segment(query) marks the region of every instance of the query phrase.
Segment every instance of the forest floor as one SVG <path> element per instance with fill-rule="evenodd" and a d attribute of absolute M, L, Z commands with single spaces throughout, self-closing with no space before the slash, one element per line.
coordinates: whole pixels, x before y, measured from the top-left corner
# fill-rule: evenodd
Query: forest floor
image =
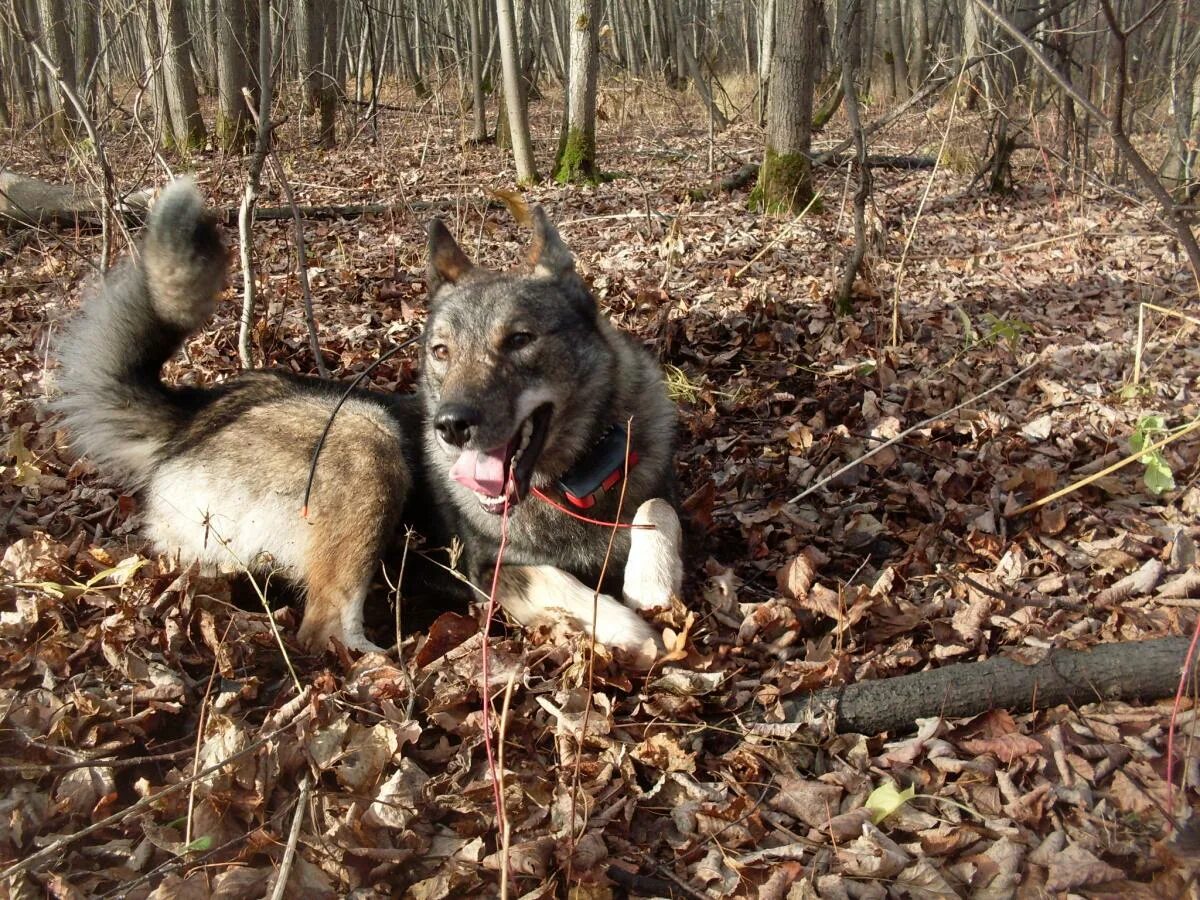
<path fill-rule="evenodd" d="M 682 411 L 679 472 L 698 539 L 675 629 L 683 648 L 646 680 L 599 661 L 589 686 L 584 647 L 549 643 L 511 628 L 490 638 L 492 689 L 500 725 L 511 897 L 684 897 L 1183 896 L 1193 887 L 1200 763 L 1195 702 L 1187 698 L 1175 724 L 1174 807 L 1169 807 L 1166 750 L 1171 704 L 1097 704 L 914 722 L 915 734 L 855 735 L 784 721 L 782 703 L 812 689 L 992 657 L 1192 633 L 1196 620 L 1200 433 L 1172 442 L 1148 468 L 1138 461 L 1033 512 L 1013 515 L 1021 506 L 1125 457 L 1136 433 L 1161 436 L 1200 415 L 1200 328 L 1148 311 L 1141 385 L 1131 384 L 1140 303 L 1197 312 L 1195 282 L 1151 209 L 1095 179 L 1073 186 L 1039 153 L 1023 151 L 1011 195 L 967 193 L 970 177 L 949 168 L 876 172 L 876 242 L 851 315 L 836 316 L 829 297 L 851 236 L 846 169 L 819 170 L 820 204 L 799 220 L 748 213 L 745 192 L 695 202 L 688 192 L 758 156 L 762 133 L 737 125 L 716 136 L 714 173 L 702 114 L 672 94 L 606 89 L 599 138 L 601 164 L 617 177 L 596 187 L 535 186 L 525 194 L 548 208 L 608 314 L 658 352 Z M 502 843 L 481 731 L 480 624 L 448 616 L 406 637 L 400 657 L 307 657 L 295 646 L 296 609 L 279 603 L 274 614 L 300 681 L 293 681 L 267 615 L 242 584 L 205 578 L 151 552 L 137 534 L 137 502 L 72 454 L 51 410 L 54 337 L 95 283 L 95 233 L 9 234 L 0 247 L 0 852 L 8 897 L 265 897 L 298 827 L 287 897 L 496 896 Z M 338 377 L 354 374 L 424 321 L 424 212 L 404 213 L 404 202 L 433 203 L 484 263 L 507 267 L 521 260 L 529 238 L 484 191 L 514 187 L 509 155 L 491 146 L 461 147 L 460 111 L 398 97 L 404 111 L 383 111 L 377 147 L 362 128 L 335 152 L 310 150 L 296 118 L 279 129 L 280 148 L 300 203 L 399 202 L 396 214 L 309 223 L 306 234 L 323 354 Z M 265 364 L 311 373 L 288 221 L 258 223 L 253 234 L 263 305 L 253 342 Z M 236 375 L 236 287 L 167 375 L 207 383 Z M 28 134 L 0 142 L 0 166 L 55 181 L 83 180 L 82 165 Z M 937 154 L 946 107 L 915 114 L 881 136 L 872 152 Z M 214 203 L 237 205 L 247 161 L 205 154 L 185 163 Z M 107 147 L 123 188 L 166 178 L 137 133 Z M 1031 370 L 962 410 L 920 428 L 796 503 L 789 499 L 881 442 L 998 384 L 1033 363 Z M 975 114 L 959 114 L 944 159 L 969 159 L 984 143 Z M 371 379 L 380 390 L 409 390 L 416 365 L 411 351 L 384 364 Z M 556 109 L 534 104 L 538 161 L 551 159 Z M 283 204 L 269 177 L 261 203 Z"/>

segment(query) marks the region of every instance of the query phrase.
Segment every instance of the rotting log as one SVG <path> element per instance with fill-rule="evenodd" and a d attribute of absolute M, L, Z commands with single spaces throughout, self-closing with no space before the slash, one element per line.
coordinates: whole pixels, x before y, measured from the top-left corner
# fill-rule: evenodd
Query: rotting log
<path fill-rule="evenodd" d="M 0 170 L 0 222 L 23 227 L 61 227 L 98 226 L 101 207 L 100 194 L 89 186 L 54 184 L 6 170 Z M 314 221 L 388 214 L 404 215 L 411 212 L 437 212 L 455 209 L 458 200 L 432 200 L 383 203 L 337 204 L 290 207 L 258 207 L 253 215 L 256 220 L 292 219 L 297 210 L 302 219 Z M 126 195 L 116 209 L 130 225 L 141 224 L 153 194 L 148 190 L 138 190 Z M 238 207 L 217 209 L 218 218 L 227 225 L 237 224 Z M 497 210 L 505 207 L 494 201 L 488 201 L 487 208 Z"/>
<path fill-rule="evenodd" d="M 62 185 L 48 182 L 0 169 L 0 222 L 26 227 L 55 226 L 72 227 L 79 225 L 99 226 L 103 205 L 101 192 L 89 186 Z M 129 222 L 137 222 L 143 218 L 149 202 L 149 192 L 137 191 L 127 195 L 118 202 L 115 210 Z"/>
<path fill-rule="evenodd" d="M 808 722 L 827 717 L 832 710 L 836 732 L 873 735 L 885 732 L 900 733 L 913 730 L 917 719 L 939 716 L 950 718 L 972 717 L 999 707 L 1018 714 L 1065 704 L 1079 705 L 1101 701 L 1150 701 L 1175 695 L 1190 639 L 1173 637 L 1146 641 L 1105 644 L 1086 650 L 1054 650 L 1038 663 L 1027 665 L 1003 656 L 979 662 L 950 665 L 918 673 L 822 690 L 783 704 L 789 722 Z"/>

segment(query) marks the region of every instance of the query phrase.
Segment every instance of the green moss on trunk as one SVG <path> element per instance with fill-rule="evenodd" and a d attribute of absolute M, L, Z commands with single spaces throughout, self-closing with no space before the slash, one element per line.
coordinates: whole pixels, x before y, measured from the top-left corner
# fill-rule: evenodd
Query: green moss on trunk
<path fill-rule="evenodd" d="M 560 183 L 583 183 L 594 184 L 599 181 L 599 175 L 595 163 L 595 149 L 594 138 L 589 139 L 578 129 L 573 128 L 568 131 L 566 140 L 559 157 L 555 180 Z"/>
<path fill-rule="evenodd" d="M 216 120 L 215 137 L 215 144 L 224 151 L 240 152 L 248 148 L 254 139 L 254 132 L 252 124 L 245 118 L 232 119 L 218 112 Z"/>
<path fill-rule="evenodd" d="M 751 208 L 771 213 L 790 213 L 801 209 L 811 201 L 813 196 L 810 159 L 803 153 L 780 154 L 768 146 L 756 186 L 750 195 L 749 202 Z"/>

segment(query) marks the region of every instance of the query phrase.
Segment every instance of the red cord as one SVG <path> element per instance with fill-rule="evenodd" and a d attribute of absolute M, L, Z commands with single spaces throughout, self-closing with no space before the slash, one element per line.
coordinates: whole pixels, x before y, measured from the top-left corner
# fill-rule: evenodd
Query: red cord
<path fill-rule="evenodd" d="M 657 526 L 650 524 L 636 524 L 604 521 L 584 516 L 560 504 L 537 488 L 531 488 L 531 493 L 540 500 L 571 517 L 589 524 L 611 528 L 653 529 Z"/>
<path fill-rule="evenodd" d="M 1166 785 L 1168 816 L 1168 822 L 1173 828 L 1175 811 L 1174 800 L 1173 770 L 1174 754 L 1174 738 L 1176 730 L 1178 712 L 1187 686 L 1187 682 L 1194 662 L 1197 646 L 1200 641 L 1200 619 L 1198 619 L 1184 662 L 1169 722 L 1167 741 Z"/>

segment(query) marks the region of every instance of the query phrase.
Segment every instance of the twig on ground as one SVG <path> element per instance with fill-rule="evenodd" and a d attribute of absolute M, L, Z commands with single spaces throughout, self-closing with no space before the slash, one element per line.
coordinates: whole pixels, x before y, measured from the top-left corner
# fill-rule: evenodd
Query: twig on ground
<path fill-rule="evenodd" d="M 209 701 L 212 689 L 219 666 L 220 656 L 220 648 L 223 644 L 233 623 L 233 618 L 231 617 L 222 636 L 217 648 L 214 648 L 214 654 L 209 676 L 198 714 L 193 760 L 193 771 L 197 770 L 204 738 L 204 733 Z M 192 832 L 196 784 L 194 782 L 189 792 L 186 817 L 184 847 L 190 847 L 192 843 Z"/>
<path fill-rule="evenodd" d="M 1138 460 L 1143 456 L 1154 452 L 1200 428 L 1200 418 L 1196 418 L 1168 436 L 1126 456 L 1115 463 L 1085 477 L 1045 497 L 1027 504 L 1008 514 L 1007 517 L 1011 518 L 1036 509 L 1086 486 Z"/>
<path fill-rule="evenodd" d="M 997 391 L 1025 375 L 1042 362 L 1040 354 L 1033 362 L 994 385 L 947 410 L 929 417 L 906 429 L 895 436 L 873 448 L 840 468 L 831 474 L 815 482 L 790 500 L 789 504 L 795 504 L 888 447 L 900 442 L 911 433 L 949 416 L 969 405 Z"/>
<path fill-rule="evenodd" d="M 510 672 L 505 689 L 497 735 L 497 772 L 501 799 L 505 798 L 504 774 L 505 770 L 505 745 L 511 702 L 514 690 L 517 669 L 513 668 Z M 507 900 L 509 890 L 510 868 L 511 824 L 506 814 L 501 822 L 500 896 L 502 900 Z"/>
<path fill-rule="evenodd" d="M 299 837 L 311 788 L 310 774 L 306 771 L 301 778 L 299 789 L 299 795 L 294 816 L 291 825 L 287 841 L 270 900 L 282 900 L 286 894 L 286 888 L 291 869 L 295 858 Z"/>
<path fill-rule="evenodd" d="M 47 860 L 58 856 L 68 847 L 82 839 L 119 822 L 146 808 L 155 804 L 165 797 L 189 787 L 193 783 L 217 772 L 233 761 L 256 751 L 291 727 L 295 719 L 304 713 L 304 704 L 294 702 L 284 709 L 295 709 L 286 721 L 266 734 L 218 762 L 176 783 L 164 786 L 161 790 L 136 802 L 130 806 L 79 830 L 53 841 L 41 850 L 34 853 L 0 871 L 0 882 L 5 881 Z M 306 701 L 312 689 L 307 688 L 295 701 Z"/>

